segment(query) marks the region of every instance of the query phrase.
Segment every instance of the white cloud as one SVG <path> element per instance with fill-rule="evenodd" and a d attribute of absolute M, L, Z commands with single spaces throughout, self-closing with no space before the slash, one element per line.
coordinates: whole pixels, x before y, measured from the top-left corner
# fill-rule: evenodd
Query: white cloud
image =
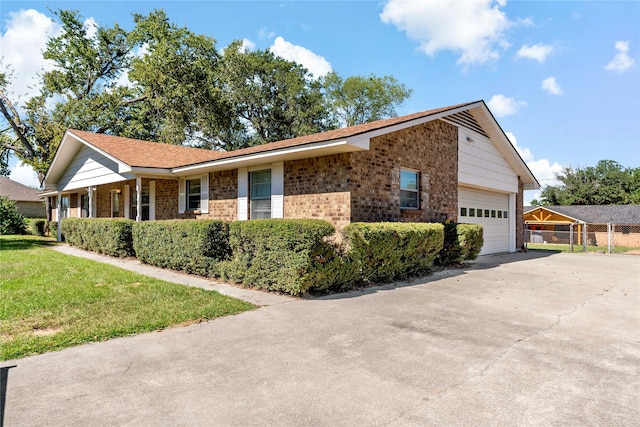
<path fill-rule="evenodd" d="M 617 53 L 611 61 L 606 65 L 605 69 L 622 73 L 634 67 L 635 63 L 634 59 L 628 55 L 630 41 L 617 41 L 615 44 L 615 48 L 617 51 Z"/>
<path fill-rule="evenodd" d="M 491 111 L 498 117 L 503 117 L 517 113 L 519 109 L 524 107 L 528 104 L 523 101 L 518 101 L 512 98 L 507 97 L 501 94 L 493 96 L 487 103 Z"/>
<path fill-rule="evenodd" d="M 414 1 L 410 0 L 389 0 L 380 16 L 382 22 L 393 24 L 400 30 L 405 32 L 409 38 L 418 42 L 422 51 L 432 57 L 443 49 L 461 53 L 457 63 L 465 65 L 482 64 L 490 60 L 497 60 L 501 56 L 497 48 L 507 48 L 508 44 L 505 37 L 505 31 L 513 24 L 500 8 L 505 6 L 506 1 L 502 0 L 447 1 L 431 0 Z"/>
<path fill-rule="evenodd" d="M 273 38 L 275 36 L 275 32 L 271 31 L 267 31 L 269 30 L 265 27 L 263 28 L 261 28 L 259 32 L 259 38 L 262 39 L 268 38 L 269 39 Z"/>
<path fill-rule="evenodd" d="M 99 25 L 95 19 L 91 17 L 89 17 L 83 22 L 83 26 L 86 32 L 88 40 L 89 39 L 94 39 L 95 41 L 95 37 L 98 31 Z"/>
<path fill-rule="evenodd" d="M 35 95 L 38 89 L 37 84 L 37 74 L 43 70 L 47 71 L 53 68 L 51 61 L 47 61 L 42 58 L 42 52 L 45 48 L 48 39 L 60 33 L 61 27 L 49 17 L 32 9 L 15 12 L 9 12 L 9 18 L 6 24 L 6 31 L 0 35 L 0 49 L 4 66 L 9 65 L 13 71 L 13 80 L 8 88 L 9 92 L 22 99 Z"/>
<path fill-rule="evenodd" d="M 531 46 L 524 45 L 519 49 L 516 55 L 521 58 L 533 59 L 540 63 L 544 63 L 547 57 L 553 52 L 554 48 L 550 45 L 546 45 L 539 43 Z"/>
<path fill-rule="evenodd" d="M 541 88 L 547 92 L 554 95 L 558 95 L 562 94 L 562 90 L 561 88 L 558 84 L 555 78 L 556 77 L 551 76 L 542 81 Z"/>
<path fill-rule="evenodd" d="M 556 175 L 563 170 L 563 166 L 556 162 L 551 163 L 548 159 L 540 159 L 536 160 L 535 157 L 529 148 L 518 146 L 516 136 L 510 132 L 505 133 L 526 164 L 538 181 L 543 187 L 547 185 L 558 185 L 559 183 L 556 179 Z M 524 204 L 529 205 L 532 199 L 540 197 L 540 191 L 526 191 L 525 196 Z"/>
<path fill-rule="evenodd" d="M 32 187 L 40 187 L 40 183 L 38 179 L 35 171 L 29 166 L 19 161 L 11 170 L 9 178 L 24 185 Z"/>
<path fill-rule="evenodd" d="M 251 51 L 255 50 L 256 46 L 256 44 L 252 41 L 249 39 L 245 38 L 242 40 L 242 44 L 240 50 L 242 52 Z"/>
<path fill-rule="evenodd" d="M 314 53 L 310 50 L 304 47 L 295 45 L 285 40 L 279 35 L 274 41 L 273 45 L 268 49 L 276 55 L 288 60 L 297 62 L 303 66 L 316 78 L 323 76 L 332 71 L 331 64 L 323 57 Z"/>

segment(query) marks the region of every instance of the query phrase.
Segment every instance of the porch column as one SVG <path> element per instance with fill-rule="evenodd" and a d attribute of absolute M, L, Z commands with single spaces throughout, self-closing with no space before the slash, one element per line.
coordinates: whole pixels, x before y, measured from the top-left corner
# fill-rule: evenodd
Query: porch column
<path fill-rule="evenodd" d="M 57 241 L 60 242 L 62 241 L 61 222 L 61 193 L 59 190 L 57 193 L 57 204 L 56 208 L 57 212 L 56 218 L 57 224 Z"/>
<path fill-rule="evenodd" d="M 142 183 L 141 176 L 138 175 L 136 178 L 136 222 L 141 222 L 142 220 Z"/>
<path fill-rule="evenodd" d="M 87 188 L 88 196 L 88 205 L 89 203 L 88 210 L 88 218 L 92 218 L 94 217 L 93 208 L 93 187 L 89 187 Z"/>

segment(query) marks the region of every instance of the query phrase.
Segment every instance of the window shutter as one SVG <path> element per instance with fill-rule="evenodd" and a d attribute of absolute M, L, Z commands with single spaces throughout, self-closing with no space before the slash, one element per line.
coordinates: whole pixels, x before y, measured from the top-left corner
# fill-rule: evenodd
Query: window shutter
<path fill-rule="evenodd" d="M 183 213 L 185 212 L 186 200 L 185 196 L 186 186 L 186 182 L 184 177 L 180 177 L 182 178 L 179 178 L 179 188 L 178 207 L 178 211 L 179 213 Z"/>
<path fill-rule="evenodd" d="M 283 187 L 284 185 L 284 173 L 283 162 L 279 162 L 271 164 L 271 218 L 284 218 L 284 195 Z"/>
<path fill-rule="evenodd" d="M 238 220 L 248 220 L 248 172 L 247 168 L 238 168 L 238 198 L 237 202 L 238 208 Z"/>
<path fill-rule="evenodd" d="M 123 217 L 126 218 L 130 218 L 130 187 L 128 184 L 124 186 L 124 196 L 123 194 L 124 202 L 124 210 Z"/>
<path fill-rule="evenodd" d="M 155 194 L 156 182 L 157 181 L 153 180 L 149 182 L 149 220 L 155 220 Z"/>
<path fill-rule="evenodd" d="M 209 213 L 209 174 L 205 174 L 201 176 L 201 190 L 200 213 Z"/>
<path fill-rule="evenodd" d="M 77 203 L 78 204 L 77 209 L 77 216 L 78 218 L 82 218 L 82 208 L 81 195 L 80 193 L 76 193 Z"/>

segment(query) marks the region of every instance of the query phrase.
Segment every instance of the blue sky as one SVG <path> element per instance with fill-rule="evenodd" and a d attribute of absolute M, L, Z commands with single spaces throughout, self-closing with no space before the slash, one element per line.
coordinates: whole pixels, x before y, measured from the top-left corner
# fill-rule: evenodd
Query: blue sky
<path fill-rule="evenodd" d="M 16 80 L 12 88 L 15 95 L 28 93 L 36 72 L 47 65 L 39 57 L 47 37 L 59 30 L 49 9 L 67 8 L 79 10 L 88 23 L 107 26 L 117 22 L 125 28 L 132 28 L 132 13 L 145 14 L 156 8 L 165 10 L 173 23 L 216 38 L 220 50 L 233 40 L 244 40 L 247 48 L 269 49 L 286 58 L 303 63 L 316 77 L 332 70 L 342 75 L 392 75 L 412 89 L 414 94 L 397 113 L 403 114 L 476 100 L 483 98 L 542 185 L 553 184 L 554 174 L 564 166 L 591 166 L 603 159 L 615 160 L 628 167 L 640 167 L 640 1 L 515 1 L 496 0 L 278 1 L 64 1 L 3 1 L 0 5 L 0 32 L 3 63 L 14 68 Z M 14 179 L 33 185 L 33 176 L 26 167 L 15 166 Z M 535 192 L 528 192 L 525 202 L 536 196 Z"/>

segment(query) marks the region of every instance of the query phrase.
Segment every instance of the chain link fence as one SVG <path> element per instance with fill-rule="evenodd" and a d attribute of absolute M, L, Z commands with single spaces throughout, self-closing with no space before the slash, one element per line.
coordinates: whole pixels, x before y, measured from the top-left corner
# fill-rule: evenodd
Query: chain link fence
<path fill-rule="evenodd" d="M 525 240 L 527 248 L 540 249 L 557 249 L 573 251 L 601 251 L 609 253 L 616 253 L 616 247 L 621 251 L 631 248 L 640 248 L 640 224 L 628 225 L 610 224 L 577 224 L 546 226 L 547 228 L 525 224 Z"/>

